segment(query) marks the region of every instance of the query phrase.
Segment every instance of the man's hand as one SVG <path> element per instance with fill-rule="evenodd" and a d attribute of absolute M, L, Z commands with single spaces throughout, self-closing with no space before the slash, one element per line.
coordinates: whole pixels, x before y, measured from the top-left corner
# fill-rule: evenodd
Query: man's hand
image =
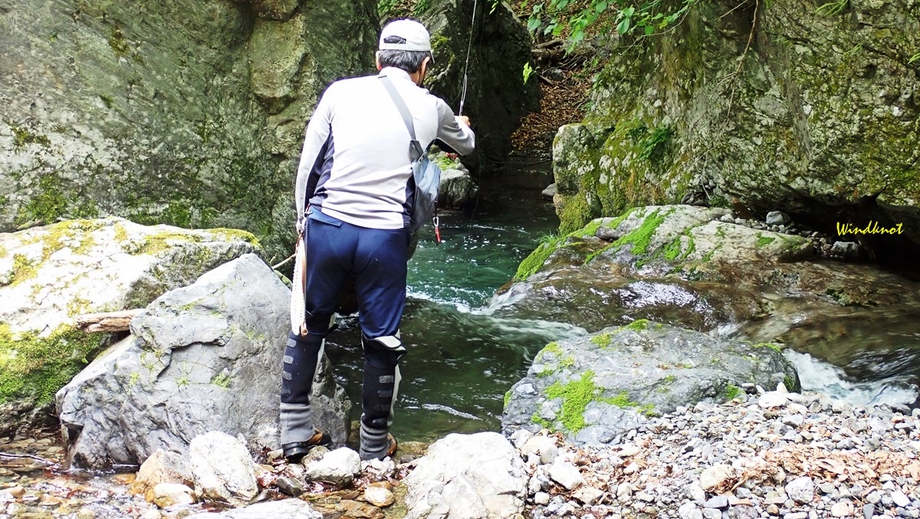
<path fill-rule="evenodd" d="M 457 118 L 458 122 L 464 123 L 467 127 L 471 127 L 470 119 L 466 116 L 458 116 Z"/>

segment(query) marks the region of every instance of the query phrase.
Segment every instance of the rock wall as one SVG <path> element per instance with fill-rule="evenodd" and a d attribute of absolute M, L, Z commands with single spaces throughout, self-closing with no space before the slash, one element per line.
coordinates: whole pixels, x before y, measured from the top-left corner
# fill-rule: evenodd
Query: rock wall
<path fill-rule="evenodd" d="M 187 227 L 221 226 L 251 230 L 259 237 L 270 257 L 284 258 L 291 248 L 293 178 L 305 125 L 322 89 L 336 78 L 372 70 L 377 28 L 376 3 L 369 0 L 293 1 L 168 0 L 138 4 L 93 0 L 44 0 L 29 2 L 0 1 L 0 231 L 39 221 L 51 223 L 60 217 L 122 216 L 141 223 L 166 223 Z"/>
<path fill-rule="evenodd" d="M 417 16 L 431 30 L 434 61 L 426 85 L 433 93 L 445 99 L 453 109 L 459 111 L 465 67 L 468 74 L 463 115 L 469 116 L 477 135 L 477 151 L 463 161 L 473 170 L 489 170 L 502 164 L 511 149 L 511 134 L 520 125 L 520 119 L 530 111 L 539 109 L 540 91 L 535 81 L 524 84 L 522 71 L 525 63 L 531 60 L 531 39 L 523 25 L 505 3 L 498 3 L 494 7 L 488 2 L 475 2 L 471 0 L 444 0 L 430 3 L 426 9 L 418 8 L 424 2 L 416 2 L 415 12 L 395 14 Z M 470 62 L 466 67 L 468 53 Z"/>
<path fill-rule="evenodd" d="M 817 1 L 727 2 L 700 2 L 674 30 L 660 37 L 639 40 L 615 39 L 605 46 L 611 57 L 599 77 L 592 95 L 593 107 L 582 123 L 561 128 L 554 143 L 554 169 L 559 191 L 556 201 L 564 232 L 576 229 L 594 217 L 619 214 L 625 208 L 652 203 L 687 202 L 746 209 L 761 217 L 769 210 L 780 209 L 823 232 L 834 233 L 836 221 L 864 226 L 871 219 L 888 226 L 903 222 L 903 234 L 860 241 L 881 259 L 920 254 L 920 59 L 920 4 L 916 0 L 829 2 Z"/>

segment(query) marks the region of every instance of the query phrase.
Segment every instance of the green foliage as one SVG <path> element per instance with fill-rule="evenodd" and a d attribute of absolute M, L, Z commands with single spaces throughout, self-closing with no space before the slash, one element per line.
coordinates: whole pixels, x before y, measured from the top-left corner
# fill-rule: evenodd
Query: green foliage
<path fill-rule="evenodd" d="M 524 64 L 523 71 L 523 80 L 524 84 L 526 84 L 534 71 L 533 67 L 531 66 L 529 62 L 528 62 Z"/>
<path fill-rule="evenodd" d="M 908 60 L 908 64 L 912 64 L 915 62 L 920 61 L 920 53 L 918 53 L 914 55 Z"/>
<path fill-rule="evenodd" d="M 842 12 L 849 4 L 849 0 L 833 0 L 824 4 L 823 4 L 816 9 L 817 13 L 827 16 L 833 16 L 838 14 Z"/>
<path fill-rule="evenodd" d="M 664 30 L 680 21 L 698 0 L 683 0 L 678 7 L 672 9 L 662 8 L 662 0 L 639 1 L 633 0 L 539 0 L 533 4 L 527 23 L 528 28 L 532 33 L 540 32 L 557 37 L 567 34 L 569 49 L 586 37 L 586 30 L 600 20 L 611 21 L 615 24 L 616 30 L 620 35 L 637 34 L 651 35 Z"/>

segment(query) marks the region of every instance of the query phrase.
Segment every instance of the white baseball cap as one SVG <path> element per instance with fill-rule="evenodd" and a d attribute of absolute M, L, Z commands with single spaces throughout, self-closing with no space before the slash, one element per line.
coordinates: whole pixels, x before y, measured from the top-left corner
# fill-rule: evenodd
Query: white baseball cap
<path fill-rule="evenodd" d="M 430 36 L 426 28 L 420 23 L 414 20 L 406 19 L 399 19 L 391 22 L 385 26 L 381 32 L 379 42 L 379 50 L 431 51 Z M 399 43 L 387 43 L 383 40 L 392 36 L 398 37 L 405 40 L 405 42 Z"/>

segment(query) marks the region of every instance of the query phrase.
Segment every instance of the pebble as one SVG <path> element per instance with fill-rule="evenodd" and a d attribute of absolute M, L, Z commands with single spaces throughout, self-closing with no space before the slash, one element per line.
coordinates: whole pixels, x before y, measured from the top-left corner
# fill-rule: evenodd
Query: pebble
<path fill-rule="evenodd" d="M 722 405 L 707 404 L 684 407 L 669 415 L 657 417 L 607 446 L 578 446 L 562 444 L 558 456 L 576 461 L 586 487 L 609 488 L 611 497 L 597 501 L 590 509 L 557 483 L 541 490 L 557 499 L 555 507 L 536 503 L 523 515 L 535 519 L 655 517 L 662 519 L 741 519 L 752 518 L 811 519 L 842 517 L 873 519 L 920 516 L 920 430 L 913 415 L 885 405 L 861 408 L 814 393 L 791 393 L 780 391 L 762 391 Z M 611 458 L 623 461 L 611 467 Z"/>

